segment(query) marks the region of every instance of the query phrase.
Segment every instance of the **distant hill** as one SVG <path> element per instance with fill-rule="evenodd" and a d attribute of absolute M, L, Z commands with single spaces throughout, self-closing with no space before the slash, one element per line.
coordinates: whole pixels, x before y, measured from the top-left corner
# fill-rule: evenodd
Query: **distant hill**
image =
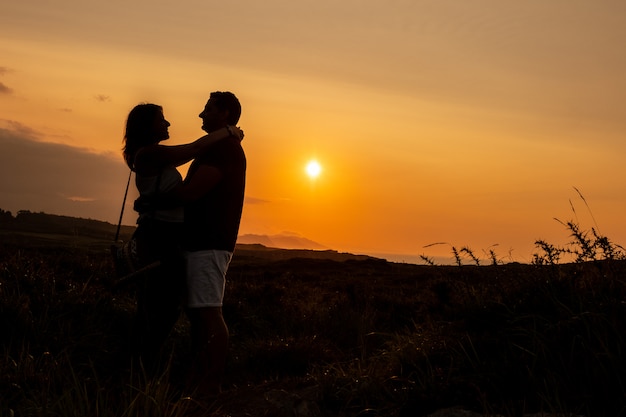
<path fill-rule="evenodd" d="M 94 250 L 98 251 L 107 250 L 114 239 L 117 226 L 103 221 L 48 214 L 41 212 L 19 211 L 15 217 L 10 212 L 0 209 L 0 243 L 16 245 L 26 247 L 56 247 L 69 248 L 75 250 Z M 330 250 L 315 242 L 294 234 L 285 233 L 278 235 L 269 236 L 261 235 L 243 235 L 239 237 L 236 252 L 236 258 L 264 260 L 283 260 L 296 258 L 327 259 L 339 261 L 352 260 L 363 260 L 378 259 L 364 255 L 357 255 Z M 133 226 L 121 226 L 119 240 L 128 240 L 136 228 Z"/>
<path fill-rule="evenodd" d="M 48 214 L 42 212 L 36 213 L 28 211 L 19 211 L 15 217 L 9 212 L 0 209 L 0 235 L 2 243 L 16 245 L 24 247 L 55 247 L 91 250 L 107 250 L 115 238 L 117 226 L 103 221 Z M 121 226 L 118 240 L 128 240 L 135 229 L 133 226 Z"/>
<path fill-rule="evenodd" d="M 293 233 L 285 233 L 270 236 L 266 235 L 250 234 L 245 234 L 238 237 L 238 243 L 245 244 L 260 244 L 267 247 L 290 249 L 300 249 L 323 250 L 330 249 L 318 243 Z"/>
<path fill-rule="evenodd" d="M 88 237 L 98 239 L 113 241 L 117 229 L 117 225 L 113 225 L 107 222 L 95 220 L 48 214 L 42 212 L 36 213 L 28 211 L 19 211 L 14 218 L 10 212 L 0 210 L 0 230 L 4 231 L 25 232 L 48 234 Z M 120 231 L 120 239 L 126 239 L 134 232 L 135 226 L 121 226 Z"/>
<path fill-rule="evenodd" d="M 386 263 L 388 261 L 366 255 L 359 255 L 331 250 L 288 249 L 269 247 L 259 244 L 243 244 L 237 243 L 235 254 L 233 261 L 242 261 L 250 265 L 254 260 L 261 261 L 273 261 L 294 259 L 298 258 L 311 259 L 321 259 L 337 261 L 341 262 L 351 260 L 357 261 L 372 260 Z"/>

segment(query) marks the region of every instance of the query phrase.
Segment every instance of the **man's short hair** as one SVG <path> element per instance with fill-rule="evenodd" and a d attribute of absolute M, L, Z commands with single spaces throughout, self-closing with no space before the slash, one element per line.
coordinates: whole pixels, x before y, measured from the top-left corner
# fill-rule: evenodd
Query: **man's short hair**
<path fill-rule="evenodd" d="M 241 114 L 241 106 L 239 101 L 235 95 L 231 92 L 216 91 L 210 94 L 210 99 L 215 105 L 219 110 L 229 112 L 227 123 L 230 125 L 237 125 Z"/>

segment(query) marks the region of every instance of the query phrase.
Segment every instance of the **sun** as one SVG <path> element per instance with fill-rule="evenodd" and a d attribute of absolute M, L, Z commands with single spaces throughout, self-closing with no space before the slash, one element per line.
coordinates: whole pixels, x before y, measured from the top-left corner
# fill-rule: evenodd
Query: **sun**
<path fill-rule="evenodd" d="M 320 164 L 315 160 L 312 160 L 307 163 L 305 170 L 309 178 L 313 179 L 317 178 L 320 174 L 322 170 L 322 168 Z"/>

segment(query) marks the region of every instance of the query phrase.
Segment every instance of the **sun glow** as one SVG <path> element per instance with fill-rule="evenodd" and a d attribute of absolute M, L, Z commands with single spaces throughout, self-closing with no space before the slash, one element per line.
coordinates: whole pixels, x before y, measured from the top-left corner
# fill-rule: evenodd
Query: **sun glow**
<path fill-rule="evenodd" d="M 322 170 L 322 168 L 320 164 L 315 160 L 312 160 L 307 163 L 305 170 L 309 178 L 313 179 L 317 178 L 320 174 Z"/>

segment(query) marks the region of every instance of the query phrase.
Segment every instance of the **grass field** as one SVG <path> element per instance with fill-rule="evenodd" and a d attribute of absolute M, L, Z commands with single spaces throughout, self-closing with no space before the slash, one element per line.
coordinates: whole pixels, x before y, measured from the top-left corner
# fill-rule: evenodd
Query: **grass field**
<path fill-rule="evenodd" d="M 541 411 L 563 415 L 626 416 L 626 264 L 620 247 L 607 242 L 604 248 L 596 235 L 580 233 L 587 246 L 579 242 L 570 248 L 557 248 L 541 241 L 533 265 L 503 264 L 494 258 L 491 266 L 476 265 L 469 250 L 458 250 L 457 266 L 395 264 L 370 258 L 339 260 L 263 256 L 263 251 L 238 251 L 229 270 L 224 313 L 231 332 L 231 347 L 224 393 L 208 405 L 181 398 L 182 374 L 188 365 L 187 321 L 182 315 L 168 343 L 169 364 L 162 374 L 150 379 L 129 362 L 128 341 L 134 306 L 133 288 L 112 289 L 113 270 L 106 251 L 87 245 L 24 244 L 18 240 L 0 247 L 0 417 L 9 416 L 363 416 L 424 416 L 443 408 L 456 406 L 486 415 L 520 416 Z M 558 263 L 564 255 L 574 256 L 571 263 Z"/>

